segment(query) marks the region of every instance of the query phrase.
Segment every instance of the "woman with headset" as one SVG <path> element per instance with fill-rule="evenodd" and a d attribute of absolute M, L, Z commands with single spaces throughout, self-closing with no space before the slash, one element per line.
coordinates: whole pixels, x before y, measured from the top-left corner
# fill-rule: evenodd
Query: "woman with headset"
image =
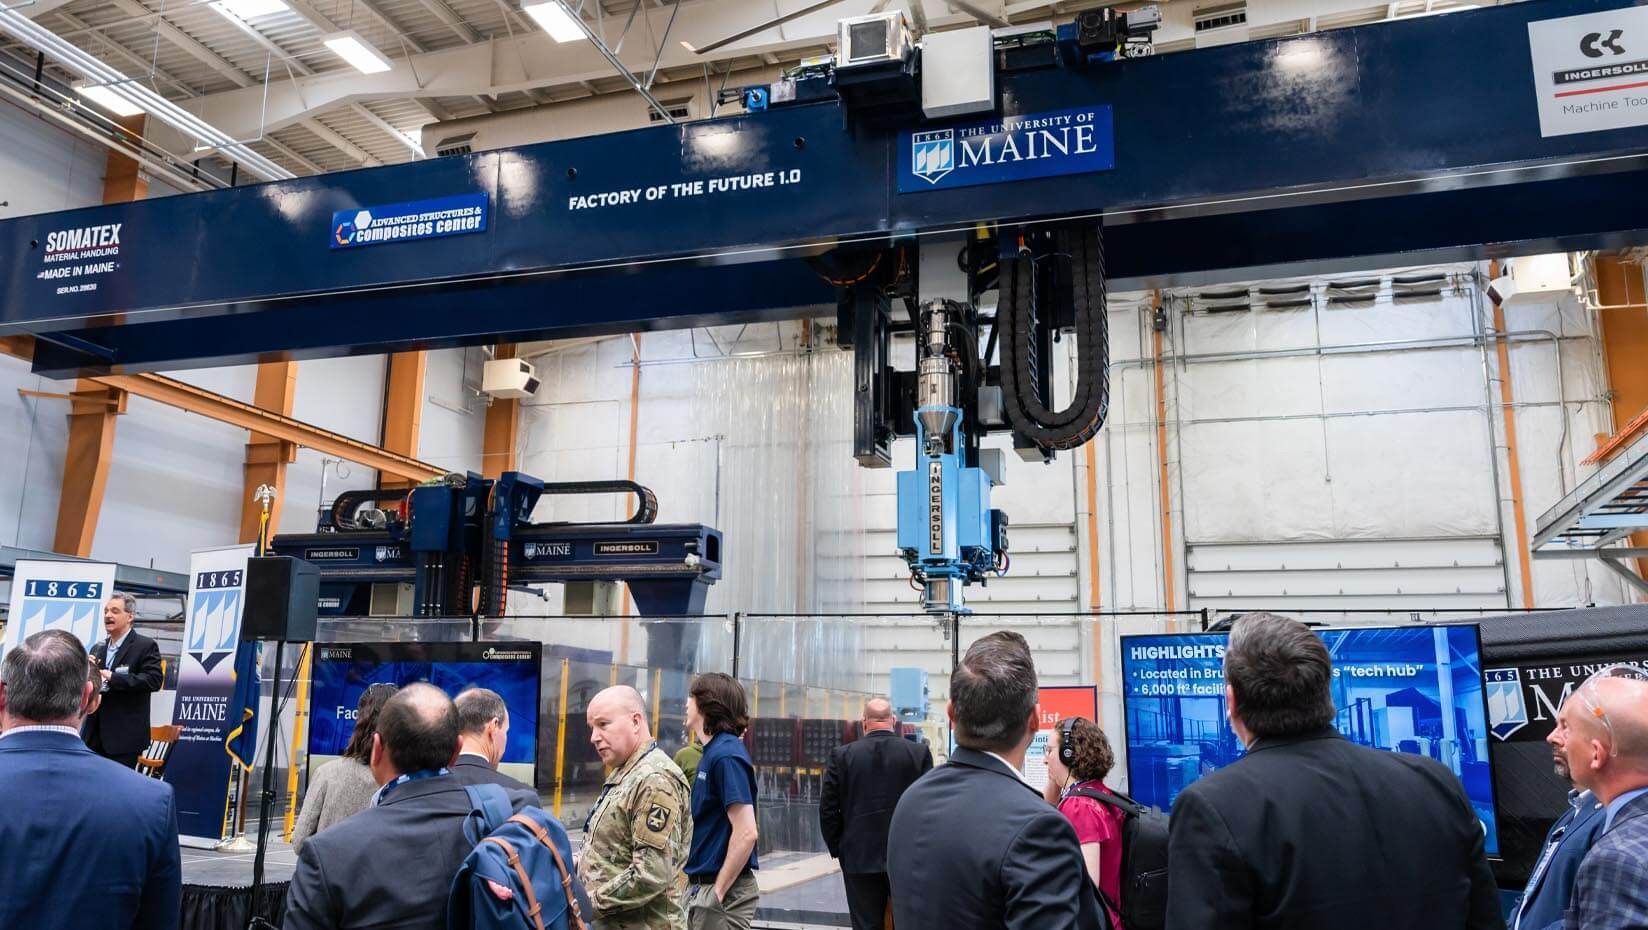
<path fill-rule="evenodd" d="M 1048 783 L 1043 795 L 1069 820 L 1075 830 L 1089 877 L 1099 891 L 1114 930 L 1124 930 L 1118 911 L 1121 881 L 1123 815 L 1120 810 L 1087 796 L 1094 793 L 1112 794 L 1102 781 L 1114 766 L 1114 754 L 1105 733 L 1094 721 L 1080 717 L 1063 718 L 1050 734 L 1047 749 Z"/>

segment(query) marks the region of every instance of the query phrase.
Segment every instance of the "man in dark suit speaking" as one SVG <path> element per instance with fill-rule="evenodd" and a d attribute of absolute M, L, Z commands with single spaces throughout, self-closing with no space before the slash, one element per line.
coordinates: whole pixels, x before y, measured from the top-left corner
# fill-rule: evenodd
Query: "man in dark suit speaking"
<path fill-rule="evenodd" d="M 887 847 L 890 823 L 898 800 L 909 787 L 933 766 L 931 753 L 927 746 L 900 738 L 897 732 L 898 720 L 888 699 L 877 697 L 865 702 L 862 716 L 863 738 L 833 750 L 825 773 L 819 805 L 820 828 L 830 854 L 840 861 L 853 930 L 883 930 L 888 902 Z"/>
<path fill-rule="evenodd" d="M 1036 728 L 1038 684 L 1028 645 L 1022 636 L 1004 630 L 975 641 L 951 676 L 948 711 L 957 748 L 947 764 L 922 777 L 899 799 L 891 825 L 886 855 L 897 930 L 1095 930 L 1106 926 L 1072 826 L 1019 773 Z"/>
<path fill-rule="evenodd" d="M 1458 778 L 1433 759 L 1353 745 L 1336 731 L 1332 660 L 1321 638 L 1300 622 L 1265 612 L 1245 615 L 1234 623 L 1224 656 L 1227 707 L 1232 727 L 1249 751 L 1241 759 L 1190 784 L 1173 803 L 1171 825 L 1167 930 L 1395 930 L 1499 930 L 1504 926 L 1494 881 L 1484 853 L 1485 832 Z"/>
<path fill-rule="evenodd" d="M 86 744 L 96 753 L 130 768 L 134 767 L 139 756 L 149 746 L 151 725 L 149 702 L 150 694 L 160 689 L 164 677 L 159 648 L 155 641 L 132 630 L 136 600 L 128 594 L 115 593 L 105 603 L 103 615 L 106 638 L 91 648 L 91 656 L 97 663 L 102 679 L 100 708 L 86 719 L 82 732 Z"/>

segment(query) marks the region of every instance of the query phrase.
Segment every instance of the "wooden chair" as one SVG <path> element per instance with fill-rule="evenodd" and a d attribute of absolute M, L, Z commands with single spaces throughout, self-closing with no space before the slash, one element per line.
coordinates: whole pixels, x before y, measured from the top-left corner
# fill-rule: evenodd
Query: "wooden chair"
<path fill-rule="evenodd" d="M 138 759 L 135 768 L 139 773 L 157 779 L 161 777 L 172 747 L 179 738 L 182 728 L 178 724 L 165 726 L 151 727 L 151 741 L 147 749 Z"/>

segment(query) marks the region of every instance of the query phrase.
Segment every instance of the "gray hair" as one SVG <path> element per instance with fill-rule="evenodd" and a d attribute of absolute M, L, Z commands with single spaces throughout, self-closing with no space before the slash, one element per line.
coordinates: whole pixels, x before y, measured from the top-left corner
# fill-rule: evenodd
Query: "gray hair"
<path fill-rule="evenodd" d="M 478 687 L 470 687 L 461 692 L 454 701 L 460 721 L 461 731 L 466 734 L 477 735 L 483 732 L 488 722 L 495 719 L 502 723 L 508 719 L 507 707 L 500 695 L 489 689 Z"/>
<path fill-rule="evenodd" d="M 136 599 L 133 595 L 123 592 L 113 592 L 110 596 L 109 600 L 121 600 L 124 610 L 135 618 L 136 612 Z"/>
<path fill-rule="evenodd" d="M 81 699 L 88 680 L 89 658 L 84 647 L 76 637 L 64 630 L 45 630 L 33 634 L 8 652 L 0 666 L 0 682 L 5 686 L 7 710 L 12 717 L 35 723 L 55 723 L 76 718 L 81 710 Z"/>
<path fill-rule="evenodd" d="M 1331 726 L 1336 714 L 1331 692 L 1332 660 L 1321 637 L 1300 621 L 1272 613 L 1256 612 L 1241 616 L 1234 621 L 1224 656 L 1224 676 L 1234 695 L 1236 711 L 1245 727 L 1257 737 L 1288 737 Z"/>
<path fill-rule="evenodd" d="M 950 697 L 956 745 L 975 750 L 1001 752 L 1014 749 L 1023 738 L 1038 700 L 1038 680 L 1027 642 L 1019 633 L 999 631 L 981 638 L 972 645 L 953 673 L 950 684 Z"/>

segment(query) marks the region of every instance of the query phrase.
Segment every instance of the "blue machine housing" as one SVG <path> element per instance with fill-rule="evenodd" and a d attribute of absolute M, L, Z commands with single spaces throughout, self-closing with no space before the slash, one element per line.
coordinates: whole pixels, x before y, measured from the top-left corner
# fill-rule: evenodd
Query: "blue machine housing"
<path fill-rule="evenodd" d="M 928 605 L 932 609 L 961 610 L 961 590 L 964 584 L 984 581 L 988 574 L 997 570 L 1005 549 L 1005 514 L 990 508 L 990 493 L 996 482 L 983 468 L 964 465 L 965 446 L 961 433 L 962 410 L 952 407 L 925 407 L 918 409 L 916 427 L 917 467 L 897 474 L 897 544 L 918 579 L 945 578 L 954 580 L 946 589 L 947 603 Z M 928 436 L 920 413 L 942 412 L 953 415 L 948 451 L 929 451 Z"/>
<path fill-rule="evenodd" d="M 928 231 L 1105 214 L 1107 275 L 1115 289 L 1193 284 L 1309 269 L 1313 271 L 1631 245 L 1645 237 L 1648 126 L 1556 136 L 1541 135 L 1527 49 L 1528 22 L 1629 7 L 1623 0 L 1546 0 L 1074 68 L 1048 65 L 999 73 L 1000 117 L 1023 116 L 1103 103 L 1114 110 L 1115 166 L 1109 171 L 903 193 L 897 176 L 912 133 L 955 125 L 944 121 L 844 128 L 850 113 L 836 100 L 781 106 L 750 114 L 306 178 L 0 221 L 0 333 L 37 333 L 36 371 L 58 377 L 596 334 L 803 316 L 834 300 L 835 291 L 803 257 L 851 243 L 891 243 Z M 484 192 L 492 210 L 482 233 L 352 249 L 331 249 L 331 218 L 340 210 Z M 54 231 L 120 224 L 119 268 L 91 290 L 59 294 L 60 281 L 40 278 L 45 243 Z M 783 185 L 677 197 L 675 186 L 769 173 Z M 672 195 L 613 208 L 579 209 L 579 196 L 660 186 Z M 1511 50 L 1460 66 L 1462 49 Z"/>
<path fill-rule="evenodd" d="M 273 539 L 270 547 L 273 554 L 302 559 L 316 565 L 320 573 L 319 610 L 320 616 L 363 616 L 369 613 L 371 590 L 374 584 L 415 583 L 418 573 L 408 545 L 398 532 L 379 532 L 284 534 Z"/>
<path fill-rule="evenodd" d="M 491 559 L 487 572 L 488 588 L 482 602 L 501 609 L 503 592 L 511 585 L 539 582 L 624 581 L 643 616 L 669 617 L 701 614 L 709 587 L 721 578 L 721 532 L 699 524 L 616 523 L 612 524 L 532 524 L 531 515 L 546 488 L 541 480 L 516 472 L 501 475 L 493 492 L 493 507 L 488 521 Z"/>
<path fill-rule="evenodd" d="M 332 515 L 323 518 L 323 532 L 276 535 L 269 546 L 274 554 L 296 557 L 318 565 L 320 576 L 320 613 L 329 616 L 364 616 L 370 612 L 372 586 L 379 584 L 413 584 L 413 615 L 422 617 L 467 616 L 471 611 L 470 588 L 478 561 L 475 556 L 492 481 L 472 473 L 464 477 L 412 488 L 408 494 L 406 520 L 393 519 L 381 529 L 356 529 L 332 524 Z"/>
<path fill-rule="evenodd" d="M 516 529 L 509 543 L 509 576 L 512 583 L 624 580 L 641 614 L 645 616 L 682 616 L 702 613 L 709 587 L 721 578 L 721 532 L 699 524 L 523 526 Z"/>
<path fill-rule="evenodd" d="M 467 617 L 473 613 L 474 585 L 482 586 L 479 614 L 502 616 L 509 586 L 543 582 L 624 581 L 642 615 L 671 617 L 701 614 L 708 589 L 722 576 L 720 531 L 697 524 L 531 524 L 531 512 L 546 489 L 542 480 L 509 471 L 496 480 L 474 476 L 412 488 L 408 498 L 408 518 L 371 531 L 337 527 L 328 532 L 280 535 L 271 542 L 272 552 L 313 562 L 320 568 L 320 613 L 330 616 L 366 616 L 369 612 L 374 584 L 413 584 L 415 617 Z"/>

